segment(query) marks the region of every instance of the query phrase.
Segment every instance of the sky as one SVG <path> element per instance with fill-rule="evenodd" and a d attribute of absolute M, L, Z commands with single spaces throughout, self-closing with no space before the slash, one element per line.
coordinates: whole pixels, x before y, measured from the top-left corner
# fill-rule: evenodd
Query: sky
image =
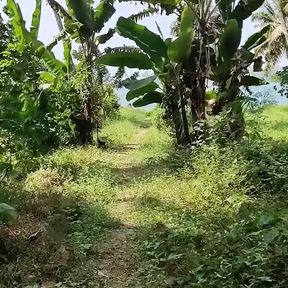
<path fill-rule="evenodd" d="M 39 34 L 39 39 L 45 44 L 49 44 L 59 32 L 54 16 L 53 12 L 48 4 L 43 0 L 42 3 L 42 9 L 41 22 Z M 155 15 L 138 22 L 156 33 L 159 33 L 155 22 L 157 22 L 165 38 L 169 37 L 172 23 L 176 19 L 175 15 Z M 129 3 L 115 3 L 116 12 L 102 31 L 105 32 L 110 28 L 115 26 L 117 19 L 121 16 L 125 17 L 143 10 L 144 6 L 137 4 L 137 5 Z M 26 26 L 30 29 L 31 17 L 35 7 L 35 0 L 16 0 L 19 4 L 24 18 L 26 22 Z M 128 39 L 123 38 L 116 34 L 116 35 L 104 45 L 107 47 L 117 47 L 125 45 L 133 45 L 133 42 Z M 249 19 L 244 22 L 242 42 L 244 42 L 249 36 L 257 31 L 257 29 L 254 24 Z M 58 59 L 63 60 L 63 51 L 62 44 L 58 44 L 53 51 Z M 121 104 L 127 104 L 124 99 L 125 94 L 125 90 L 122 89 L 117 92 L 121 99 Z M 4 6 L 6 1 L 0 1 L 0 10 Z M 59 3 L 65 6 L 65 0 L 58 0 Z M 112 73 L 116 69 L 111 69 Z M 99 3 L 96 0 L 96 5 Z"/>

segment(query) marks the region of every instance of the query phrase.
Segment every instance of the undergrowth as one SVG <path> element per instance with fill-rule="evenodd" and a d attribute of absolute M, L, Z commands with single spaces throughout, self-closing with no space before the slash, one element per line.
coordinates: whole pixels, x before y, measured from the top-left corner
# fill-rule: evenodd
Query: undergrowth
<path fill-rule="evenodd" d="M 76 148 L 63 148 L 37 160 L 37 167 L 24 179 L 14 179 L 1 187 L 0 200 L 14 206 L 20 215 L 13 226 L 0 228 L 0 241 L 5 244 L 0 247 L 0 282 L 3 287 L 40 287 L 50 282 L 53 287 L 174 287 L 187 288 L 194 287 L 209 288 L 262 287 L 283 288 L 288 286 L 288 228 L 287 192 L 288 174 L 288 144 L 285 129 L 287 106 L 271 106 L 264 110 L 263 121 L 257 123 L 249 118 L 249 134 L 241 143 L 222 146 L 213 142 L 191 151 L 176 150 L 166 128 L 150 126 L 143 112 L 127 109 L 123 110 L 120 116 L 108 122 L 100 135 L 109 143 L 108 150 L 99 150 L 94 147 Z M 137 263 L 131 264 L 129 273 L 123 268 L 123 283 L 112 286 L 113 275 L 103 270 L 103 240 L 106 246 L 117 241 L 108 234 L 119 230 L 125 234 L 133 249 L 129 252 L 136 255 Z M 108 256 L 111 273 L 119 268 Z M 116 249 L 113 253 L 121 253 L 123 242 L 117 244 Z"/>

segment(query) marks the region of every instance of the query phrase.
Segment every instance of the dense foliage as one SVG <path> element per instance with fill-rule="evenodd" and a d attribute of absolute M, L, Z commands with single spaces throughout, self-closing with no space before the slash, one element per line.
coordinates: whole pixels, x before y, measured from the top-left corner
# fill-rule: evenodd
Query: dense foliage
<path fill-rule="evenodd" d="M 178 145 L 200 144 L 205 133 L 207 105 L 211 101 L 212 115 L 218 115 L 225 111 L 229 110 L 227 121 L 230 131 L 228 137 L 232 140 L 240 140 L 244 133 L 244 120 L 242 111 L 243 89 L 252 86 L 264 84 L 262 80 L 249 75 L 249 67 L 253 67 L 254 71 L 261 71 L 262 57 L 256 56 L 254 50 L 267 40 L 267 34 L 268 26 L 250 36 L 245 44 L 241 46 L 243 22 L 248 18 L 263 4 L 264 0 L 241 2 L 232 0 L 216 2 L 202 0 L 201 4 L 196 1 L 182 3 L 170 1 L 169 5 L 179 12 L 177 37 L 174 41 L 170 38 L 164 39 L 159 31 L 160 35 L 156 34 L 129 18 L 120 17 L 117 23 L 117 30 L 120 35 L 134 41 L 137 47 L 111 49 L 97 60 L 97 63 L 115 66 L 152 70 L 154 75 L 145 79 L 125 81 L 124 85 L 128 89 L 127 100 L 135 100 L 133 104 L 136 108 L 153 103 L 160 103 L 165 108 L 167 117 L 172 121 Z M 207 89 L 212 86 L 213 92 Z M 199 125 L 205 128 L 199 130 Z M 163 3 L 159 1 L 155 5 Z"/>
<path fill-rule="evenodd" d="M 7 0 L 4 10 L 6 22 L 0 17 L 0 270 L 0 287 L 83 287 L 212 288 L 259 287 L 286 288 L 288 284 L 288 258 L 287 201 L 288 165 L 287 106 L 269 105 L 269 95 L 250 87 L 265 84 L 254 72 L 261 72 L 264 56 L 268 62 L 268 68 L 274 65 L 283 51 L 287 51 L 287 2 L 283 1 L 245 0 L 149 1 L 138 4 L 143 10 L 126 18 L 115 19 L 116 27 L 109 27 L 117 7 L 113 1 L 67 0 L 63 6 L 54 0 L 48 0 L 49 8 L 53 10 L 59 30 L 52 43 L 46 46 L 38 39 L 43 1 L 36 0 L 30 27 L 24 20 L 20 7 L 15 0 Z M 142 19 L 156 13 L 176 15 L 171 38 L 164 39 L 158 24 L 156 34 L 141 24 Z M 251 17 L 262 26 L 244 42 L 242 38 L 244 21 Z M 273 79 L 280 82 L 282 96 L 288 97 L 288 72 L 285 66 Z M 116 33 L 134 42 L 135 46 L 106 47 L 108 42 Z M 115 89 L 123 87 L 129 90 L 125 98 L 138 109 L 120 107 Z M 60 41 L 63 45 L 63 62 L 56 58 L 52 50 Z M 119 67 L 113 78 L 105 65 Z M 149 104 L 155 105 L 144 111 L 138 108 Z M 132 75 L 125 67 L 137 69 Z M 146 70 L 144 79 L 140 70 Z"/>

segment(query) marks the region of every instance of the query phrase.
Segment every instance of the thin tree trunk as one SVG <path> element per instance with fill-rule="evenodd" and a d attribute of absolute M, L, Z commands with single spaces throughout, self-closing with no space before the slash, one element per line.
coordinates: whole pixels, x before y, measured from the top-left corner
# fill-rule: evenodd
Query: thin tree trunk
<path fill-rule="evenodd" d="M 205 120 L 206 118 L 205 110 L 206 108 L 206 99 L 205 84 L 203 84 L 203 81 L 198 81 L 198 83 L 193 87 L 192 88 L 192 93 L 190 97 L 191 101 L 191 111 L 193 122 L 195 123 L 201 120 Z"/>
<path fill-rule="evenodd" d="M 174 103 L 174 101 L 171 101 L 171 110 L 172 118 L 174 125 L 176 140 L 177 141 L 177 145 L 181 145 L 182 139 L 182 129 L 181 120 L 180 111 L 179 111 L 177 103 Z"/>
<path fill-rule="evenodd" d="M 182 145 L 186 146 L 190 144 L 191 144 L 190 134 L 189 132 L 189 128 L 186 111 L 185 102 L 183 95 L 180 90 L 179 97 L 180 103 L 180 107 L 182 116 L 183 127 L 183 131 L 181 139 Z"/>

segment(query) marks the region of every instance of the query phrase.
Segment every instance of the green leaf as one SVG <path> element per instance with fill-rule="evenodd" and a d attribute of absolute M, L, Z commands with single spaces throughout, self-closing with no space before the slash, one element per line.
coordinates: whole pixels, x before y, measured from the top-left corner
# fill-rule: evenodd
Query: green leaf
<path fill-rule="evenodd" d="M 276 238 L 280 235 L 280 231 L 278 229 L 274 228 L 270 230 L 263 235 L 264 241 L 268 244 L 272 243 L 275 239 Z"/>
<path fill-rule="evenodd" d="M 8 223 L 13 220 L 18 216 L 16 211 L 13 207 L 9 205 L 4 203 L 0 203 L 0 221 L 6 223 Z"/>
<path fill-rule="evenodd" d="M 261 7 L 265 0 L 247 0 L 243 1 L 240 1 L 231 14 L 230 18 L 237 19 L 239 22 L 240 23 L 244 20 L 250 17 L 254 11 Z"/>
<path fill-rule="evenodd" d="M 72 62 L 73 64 L 71 55 L 72 45 L 70 39 L 65 39 L 64 42 L 63 47 L 64 45 L 64 57 L 65 61 L 64 63 L 67 68 L 67 71 L 68 73 L 71 72 L 72 68 Z"/>
<path fill-rule="evenodd" d="M 142 97 L 134 102 L 133 105 L 135 107 L 141 107 L 146 106 L 152 104 L 158 103 L 158 104 L 162 103 L 162 97 L 163 97 L 162 93 L 156 91 L 145 94 L 143 97 Z"/>
<path fill-rule="evenodd" d="M 55 79 L 56 81 L 56 76 L 53 74 L 47 71 L 42 71 L 38 73 L 40 75 L 40 79 L 46 82 L 50 83 L 54 83 Z"/>
<path fill-rule="evenodd" d="M 191 45 L 193 38 L 193 33 L 191 32 L 192 33 L 188 33 L 180 35 L 177 39 L 171 42 L 168 47 L 168 56 L 170 60 L 176 63 L 179 63 L 188 58 L 191 52 Z"/>
<path fill-rule="evenodd" d="M 186 6 L 183 10 L 181 17 L 180 26 L 180 34 L 182 33 L 186 33 L 192 31 L 192 32 L 194 31 L 193 27 L 195 19 L 195 16 L 193 12 L 189 6 Z"/>
<path fill-rule="evenodd" d="M 48 83 L 43 83 L 39 85 L 39 89 L 42 90 L 46 90 L 50 89 L 53 85 L 54 84 Z"/>
<path fill-rule="evenodd" d="M 270 214 L 262 214 L 259 219 L 259 223 L 262 227 L 263 226 L 269 225 L 275 223 L 275 219 L 276 220 L 274 215 Z"/>
<path fill-rule="evenodd" d="M 37 39 L 38 38 L 40 22 L 41 15 L 41 11 L 42 1 L 40 0 L 36 0 L 36 6 L 34 12 L 32 16 L 32 20 L 30 32 L 31 32 L 33 39 Z"/>
<path fill-rule="evenodd" d="M 47 49 L 51 51 L 56 45 L 67 37 L 67 32 L 64 28 L 59 34 L 55 36 L 51 43 L 47 45 Z"/>
<path fill-rule="evenodd" d="M 206 94 L 206 100 L 216 100 L 218 97 L 218 95 L 216 91 L 210 90 L 211 91 L 207 91 Z"/>
<path fill-rule="evenodd" d="M 264 80 L 253 76 L 244 76 L 241 80 L 240 85 L 243 86 L 247 86 L 245 87 L 252 86 L 259 86 L 267 84 Z"/>
<path fill-rule="evenodd" d="M 115 29 L 111 29 L 113 28 L 109 29 L 107 33 L 102 35 L 100 35 L 96 37 L 96 42 L 97 40 L 99 44 L 104 44 L 109 40 L 112 38 L 115 33 Z"/>
<path fill-rule="evenodd" d="M 220 56 L 222 56 L 225 62 L 229 61 L 234 55 L 238 49 L 239 46 L 241 41 L 241 29 L 236 19 L 231 19 L 227 21 L 226 25 L 222 34 L 220 37 L 220 43 L 219 50 Z"/>
<path fill-rule="evenodd" d="M 81 33 L 83 37 L 89 37 L 93 34 L 94 28 L 94 23 L 92 17 L 92 10 L 88 4 L 87 0 L 68 0 L 68 5 L 71 9 L 73 12 L 74 17 L 83 25 L 80 30 L 80 34 Z"/>
<path fill-rule="evenodd" d="M 127 93 L 126 98 L 127 101 L 130 101 L 142 95 L 145 95 L 146 93 L 155 91 L 159 86 L 154 82 L 151 83 L 145 86 L 138 89 L 132 90 Z"/>
<path fill-rule="evenodd" d="M 125 66 L 129 68 L 147 69 L 151 69 L 153 68 L 153 64 L 147 55 L 143 54 L 144 53 L 132 52 L 114 52 L 116 53 L 107 54 L 98 58 L 96 61 L 97 64 L 101 64 L 110 66 L 119 67 L 123 67 Z"/>
<path fill-rule="evenodd" d="M 144 26 L 137 24 L 133 21 L 129 19 L 123 18 L 125 17 L 120 17 L 117 23 L 117 28 L 121 36 L 128 38 L 134 41 L 139 48 L 144 52 L 148 54 L 154 61 L 158 61 L 162 57 L 167 58 L 167 48 L 164 41 L 162 40 L 160 36 L 154 33 L 149 30 Z"/>
<path fill-rule="evenodd" d="M 171 61 L 178 63 L 188 58 L 191 52 L 191 47 L 194 37 L 194 31 L 193 26 L 195 18 L 193 13 L 191 9 L 187 6 L 186 6 L 183 11 L 182 16 L 181 14 L 180 31 L 179 37 L 175 40 L 171 42 L 167 40 L 166 44 L 168 47 L 168 56 Z"/>
<path fill-rule="evenodd" d="M 57 18 L 61 17 L 63 19 L 63 23 L 65 28 L 65 32 L 69 34 L 70 34 L 72 39 L 79 37 L 79 30 L 81 26 L 81 24 L 79 21 L 75 21 L 75 20 L 71 15 L 73 15 L 73 9 L 71 8 L 69 9 L 70 15 L 67 10 L 55 0 L 49 0 L 48 2 L 50 6 L 54 12 L 56 17 Z M 70 1 L 66 0 L 67 7 L 69 8 L 69 2 Z M 61 22 L 61 27 L 62 25 L 62 21 Z M 61 19 L 57 19 L 59 20 L 61 20 Z"/>
<path fill-rule="evenodd" d="M 94 24 L 93 24 L 95 33 L 96 32 L 100 32 L 104 26 L 106 22 L 110 19 L 115 12 L 116 11 L 114 7 L 113 6 L 113 1 L 109 0 L 102 0 L 98 6 L 96 8 L 93 14 L 94 14 L 93 17 Z"/>
<path fill-rule="evenodd" d="M 247 49 L 248 50 L 254 49 L 256 47 L 262 44 L 266 39 L 266 37 L 264 36 L 270 29 L 270 25 L 266 25 L 260 32 L 255 33 L 249 37 L 247 41 L 246 42 L 243 47 Z"/>
<path fill-rule="evenodd" d="M 151 76 L 146 78 L 138 80 L 130 80 L 124 81 L 124 87 L 130 90 L 134 90 L 139 89 L 146 86 L 151 83 L 155 81 L 158 78 L 155 76 Z"/>
<path fill-rule="evenodd" d="M 7 14 L 12 18 L 11 22 L 14 32 L 15 35 L 18 40 L 23 43 L 31 41 L 30 40 L 30 35 L 26 28 L 25 27 L 25 22 L 22 15 L 21 10 L 18 4 L 13 0 L 7 0 Z"/>
<path fill-rule="evenodd" d="M 159 33 L 162 39 L 164 39 L 164 36 L 162 31 L 160 27 L 156 21 L 155 22 L 156 26 Z"/>
<path fill-rule="evenodd" d="M 59 76 L 63 76 L 67 71 L 67 69 L 65 65 L 55 57 L 54 53 L 50 51 L 44 46 L 42 42 L 38 41 L 36 41 L 34 45 L 35 45 L 36 53 L 38 58 L 42 58 L 47 65 L 55 74 Z"/>

